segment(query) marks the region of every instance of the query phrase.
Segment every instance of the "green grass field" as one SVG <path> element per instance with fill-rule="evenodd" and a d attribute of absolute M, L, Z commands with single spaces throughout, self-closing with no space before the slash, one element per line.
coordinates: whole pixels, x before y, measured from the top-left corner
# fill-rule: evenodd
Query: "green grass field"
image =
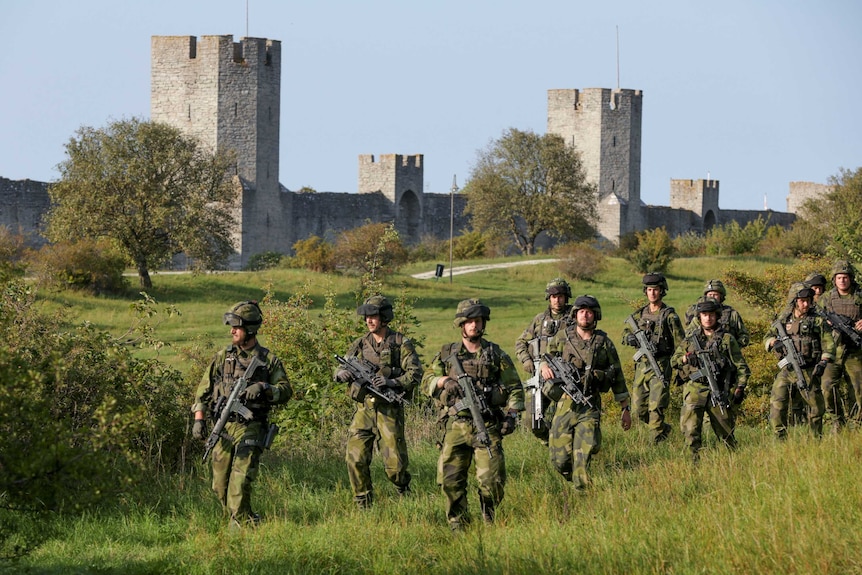
<path fill-rule="evenodd" d="M 678 412 L 669 415 L 675 429 L 669 441 L 654 448 L 643 424 L 624 434 L 612 408 L 603 420 L 603 447 L 592 463 L 593 489 L 579 496 L 551 468 L 546 449 L 523 428 L 505 439 L 508 482 L 496 525 L 475 524 L 459 536 L 450 535 L 444 516 L 443 499 L 435 483 L 436 431 L 432 418 L 417 406 L 409 409 L 407 426 L 414 494 L 400 501 L 375 457 L 373 475 L 377 493 L 373 510 L 361 512 L 353 507 L 343 456 L 345 433 L 308 440 L 280 437 L 273 450 L 264 455 L 262 472 L 254 487 L 254 503 L 266 519 L 259 528 L 232 535 L 209 487 L 208 469 L 195 463 L 186 474 L 153 478 L 146 499 L 119 499 L 114 506 L 78 518 L 58 517 L 45 526 L 47 541 L 23 560 L 0 568 L 11 573 L 447 573 L 862 573 L 859 550 L 862 495 L 856 474 L 862 449 L 855 431 L 814 441 L 803 428 L 793 428 L 786 443 L 775 442 L 764 424 L 743 426 L 737 432 L 740 448 L 730 454 L 706 431 L 707 450 L 698 465 L 691 464 L 678 429 Z M 458 300 L 480 297 L 492 310 L 487 336 L 512 354 L 514 340 L 545 304 L 544 284 L 559 274 L 552 263 L 495 270 L 435 280 L 414 280 L 408 274 L 433 269 L 433 263 L 411 266 L 386 284 L 388 295 L 404 290 L 417 299 L 415 312 L 426 340 L 422 356 L 426 363 L 442 344 L 459 337 L 451 323 Z M 339 306 L 353 308 L 357 279 L 280 270 L 253 274 L 155 275 L 152 295 L 162 304 L 176 304 L 184 315 L 161 324 L 156 335 L 172 345 L 159 354 L 182 369 L 176 349 L 194 338 L 208 338 L 220 344 L 229 340 L 220 316 L 234 301 L 261 297 L 269 288 L 280 300 L 306 285 L 320 308 L 326 291 L 337 291 Z M 594 282 L 574 282 L 573 292 L 594 294 L 602 304 L 604 318 L 600 324 L 617 343 L 625 316 L 642 296 L 639 277 L 622 260 L 612 259 L 609 269 Z M 774 260 L 701 258 L 674 261 L 668 274 L 670 289 L 666 301 L 681 312 L 700 295 L 704 283 L 730 265 L 753 273 Z M 45 305 L 62 310 L 70 323 L 89 321 L 116 334 L 129 324 L 128 299 L 90 298 L 64 294 L 44 294 Z M 477 514 L 475 483 L 471 478 L 470 511 Z M 731 295 L 727 299 L 745 315 L 754 313 Z M 624 362 L 630 363 L 631 349 L 619 346 Z"/>

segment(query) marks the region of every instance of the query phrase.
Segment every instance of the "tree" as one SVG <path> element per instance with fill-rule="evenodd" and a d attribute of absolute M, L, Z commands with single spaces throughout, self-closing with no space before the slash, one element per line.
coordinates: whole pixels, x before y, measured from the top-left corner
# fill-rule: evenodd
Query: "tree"
<path fill-rule="evenodd" d="M 468 198 L 466 212 L 472 216 L 472 224 L 475 229 L 493 234 L 510 235 L 524 254 L 533 254 L 535 239 L 543 232 L 553 237 L 568 241 L 582 240 L 594 236 L 597 217 L 597 188 L 586 181 L 586 176 L 579 154 L 565 144 L 563 138 L 554 134 L 538 135 L 530 131 L 522 131 L 512 128 L 480 154 L 464 191 Z"/>
<path fill-rule="evenodd" d="M 820 198 L 806 201 L 802 210 L 802 219 L 823 232 L 828 241 L 827 252 L 831 257 L 848 258 L 862 262 L 862 253 L 859 248 L 862 243 L 862 166 L 854 171 L 841 169 L 838 175 L 829 179 L 832 189 Z"/>
<path fill-rule="evenodd" d="M 114 240 L 137 269 L 141 287 L 152 288 L 149 270 L 164 263 L 174 255 L 184 252 L 204 267 L 211 269 L 223 263 L 233 251 L 232 241 L 234 188 L 226 174 L 233 161 L 231 153 L 209 153 L 196 140 L 165 124 L 132 119 L 112 122 L 104 129 L 81 127 L 66 145 L 67 159 L 59 165 L 61 179 L 48 190 L 52 205 L 46 216 L 46 235 L 51 241 L 108 238 Z"/>

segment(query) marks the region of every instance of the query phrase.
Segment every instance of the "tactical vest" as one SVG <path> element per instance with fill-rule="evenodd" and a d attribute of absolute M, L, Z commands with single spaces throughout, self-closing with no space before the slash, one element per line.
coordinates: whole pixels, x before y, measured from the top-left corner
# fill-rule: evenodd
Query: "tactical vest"
<path fill-rule="evenodd" d="M 837 289 L 832 289 L 828 297 L 824 303 L 826 309 L 847 317 L 855 321 L 862 319 L 862 313 L 860 313 L 860 297 L 858 293 L 854 293 L 852 297 L 841 298 L 838 293 Z"/>
<path fill-rule="evenodd" d="M 707 340 L 705 335 L 701 329 L 695 331 L 693 337 L 697 337 L 702 349 L 708 352 L 718 372 L 718 376 L 720 383 L 724 385 L 725 392 L 735 386 L 737 378 L 736 368 L 730 359 L 730 350 L 728 345 L 725 340 L 727 333 L 720 326 L 714 332 L 712 337 Z M 697 368 L 688 363 L 682 371 L 689 377 Z M 687 341 L 687 351 L 694 352 L 694 347 L 691 341 Z M 692 337 L 691 332 L 686 338 Z"/>
<path fill-rule="evenodd" d="M 794 346 L 798 353 L 803 364 L 802 367 L 810 367 L 819 361 L 821 356 L 821 327 L 817 320 L 817 316 L 812 313 L 808 313 L 801 318 L 795 319 L 791 313 L 781 318 L 783 324 L 788 335 L 792 339 Z"/>
<path fill-rule="evenodd" d="M 400 377 L 404 373 L 401 367 L 401 348 L 404 338 L 402 333 L 391 331 L 379 347 L 379 353 L 371 342 L 371 338 L 363 337 L 360 341 L 358 353 L 361 357 L 380 368 L 382 375 L 389 378 L 395 378 Z"/>
<path fill-rule="evenodd" d="M 657 359 L 670 356 L 674 352 L 675 348 L 672 331 L 667 329 L 668 315 L 675 312 L 674 308 L 667 306 L 662 307 L 657 313 L 649 313 L 649 305 L 641 309 L 640 317 L 637 322 L 638 326 L 646 333 L 647 337 L 655 347 L 656 351 L 655 355 Z"/>
<path fill-rule="evenodd" d="M 213 397 L 214 407 L 218 402 L 220 398 L 229 396 L 235 381 L 244 375 L 248 365 L 251 361 L 251 357 L 241 358 L 238 354 L 236 348 L 231 346 L 227 351 L 222 368 L 222 375 L 220 384 L 215 386 Z M 248 380 L 248 384 L 261 381 L 269 382 L 270 376 L 269 369 L 266 364 L 269 350 L 261 346 L 257 346 L 258 356 L 265 365 L 257 367 Z M 266 400 L 250 402 L 241 397 L 241 402 L 253 412 L 253 420 L 265 422 L 271 407 Z"/>
<path fill-rule="evenodd" d="M 502 352 L 498 344 L 482 340 L 482 351 L 460 360 L 465 373 L 472 379 L 476 392 L 484 394 L 486 401 L 490 407 L 502 407 L 508 404 L 509 391 L 503 387 L 501 381 L 501 370 Z M 441 348 L 440 357 L 444 360 L 453 354 L 457 354 L 461 348 L 461 341 L 445 345 Z M 447 363 L 449 378 L 458 379 L 451 365 Z"/>

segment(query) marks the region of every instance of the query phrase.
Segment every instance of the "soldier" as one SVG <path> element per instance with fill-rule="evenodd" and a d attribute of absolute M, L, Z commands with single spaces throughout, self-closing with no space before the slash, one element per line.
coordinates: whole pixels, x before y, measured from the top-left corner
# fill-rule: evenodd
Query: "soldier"
<path fill-rule="evenodd" d="M 556 278 L 547 284 L 544 298 L 550 302 L 548 308 L 534 317 L 532 322 L 515 342 L 516 356 L 531 377 L 530 381 L 535 383 L 527 388 L 527 410 L 530 416 L 531 431 L 544 445 L 548 444 L 549 427 L 553 416 L 553 403 L 541 393 L 541 376 L 536 374 L 536 366 L 547 349 L 547 343 L 564 325 L 570 316 L 571 307 L 568 303 L 571 297 L 571 286 L 563 278 Z"/>
<path fill-rule="evenodd" d="M 862 397 L 862 350 L 846 336 L 839 333 L 832 325 L 836 346 L 835 361 L 827 367 L 821 381 L 826 410 L 826 420 L 834 432 L 838 431 L 846 422 L 847 417 L 853 418 L 858 424 L 860 420 L 858 398 Z M 852 324 L 851 326 L 858 334 L 862 329 L 862 291 L 856 282 L 854 266 L 848 260 L 837 260 L 832 269 L 832 290 L 820 298 L 819 306 L 829 312 L 836 313 Z M 845 408 L 842 401 L 840 385 L 842 378 L 848 383 L 847 396 L 851 412 L 845 415 Z"/>
<path fill-rule="evenodd" d="M 348 370 L 341 368 L 336 371 L 335 381 L 350 383 L 349 394 L 357 404 L 348 433 L 346 456 L 349 479 L 354 495 L 354 501 L 360 509 L 369 508 L 373 502 L 373 490 L 370 468 L 375 443 L 380 454 L 387 477 L 395 486 L 400 496 L 408 493 L 411 479 L 404 427 L 404 409 L 399 403 L 388 403 L 372 394 L 356 382 Z M 388 327 L 394 316 L 392 304 L 380 294 L 368 298 L 357 309 L 357 314 L 364 317 L 368 333 L 354 340 L 344 355 L 363 359 L 373 365 L 377 374 L 371 384 L 378 388 L 390 388 L 409 397 L 421 380 L 423 372 L 419 357 L 411 340 Z"/>
<path fill-rule="evenodd" d="M 822 275 L 816 272 L 810 274 L 805 278 L 804 283 L 806 287 L 811 288 L 814 292 L 813 303 L 816 307 L 818 303 L 821 295 L 825 292 L 826 286 L 826 278 Z"/>
<path fill-rule="evenodd" d="M 578 370 L 583 387 L 580 391 L 589 401 L 590 405 L 575 403 L 571 397 L 564 393 L 557 376 L 546 362 L 540 364 L 544 381 L 544 393 L 556 403 L 549 439 L 551 461 L 555 468 L 565 479 L 574 483 L 577 490 L 584 491 L 590 484 L 588 472 L 592 456 L 601 450 L 601 392 L 612 391 L 622 410 L 621 423 L 623 430 L 631 428 L 631 417 L 628 392 L 616 348 L 605 332 L 597 329 L 597 323 L 601 318 L 601 307 L 594 296 L 584 295 L 576 299 L 573 306 L 574 321 L 567 324 L 565 330 L 559 332 L 549 344 L 549 352 Z"/>
<path fill-rule="evenodd" d="M 649 425 L 654 443 L 658 444 L 667 438 L 672 429 L 671 425 L 665 422 L 665 412 L 670 402 L 670 392 L 669 383 L 671 379 L 670 358 L 677 346 L 683 340 L 684 334 L 680 319 L 673 308 L 666 305 L 662 300 L 668 290 L 668 284 L 664 274 L 651 272 L 645 275 L 642 280 L 644 294 L 647 296 L 648 304 L 631 315 L 639 330 L 643 331 L 654 351 L 652 353 L 662 373 L 655 373 L 647 356 L 642 354 L 635 363 L 635 379 L 632 392 L 634 409 L 637 418 Z M 623 329 L 622 344 L 638 348 L 640 344 L 630 325 L 626 323 Z"/>
<path fill-rule="evenodd" d="M 777 317 L 777 323 L 784 326 L 785 333 L 791 340 L 802 370 L 805 389 L 800 389 L 796 372 L 792 364 L 784 365 L 775 378 L 770 397 L 770 423 L 778 439 L 786 439 L 789 408 L 796 396 L 807 405 L 807 419 L 810 429 L 817 437 L 821 437 L 825 407 L 820 385 L 820 380 L 828 363 L 834 359 L 835 346 L 830 330 L 813 310 L 814 290 L 801 283 L 793 283 L 788 294 L 788 308 Z M 777 327 L 773 324 L 764 341 L 767 351 L 773 351 L 781 357 L 794 353 L 785 347 L 787 343 L 781 340 Z"/>
<path fill-rule="evenodd" d="M 503 499 L 506 476 L 502 437 L 512 432 L 517 425 L 518 412 L 524 410 L 524 392 L 516 370 L 509 356 L 497 345 L 483 338 L 491 310 L 478 299 L 467 299 L 458 304 L 453 325 L 461 331 L 461 340 L 443 346 L 423 379 L 423 390 L 440 405 L 440 419 L 445 431 L 438 463 L 437 480 L 446 498 L 446 514 L 450 528 L 457 532 L 469 521 L 467 501 L 467 481 L 471 461 L 475 458 L 479 497 L 483 520 L 487 523 L 493 522 L 496 508 Z M 461 381 L 465 385 L 472 385 L 481 413 L 481 425 L 487 433 L 482 434 L 465 401 Z M 459 383 L 459 372 L 465 374 Z"/>
<path fill-rule="evenodd" d="M 683 390 L 683 403 L 680 420 L 680 425 L 693 459 L 697 462 L 702 445 L 702 433 L 704 414 L 708 412 L 711 425 L 717 436 L 732 450 L 737 446 L 734 434 L 735 414 L 730 404 L 739 405 L 743 401 L 750 370 L 742 355 L 739 345 L 734 337 L 722 329 L 719 317 L 721 306 L 715 299 L 709 298 L 697 304 L 697 327 L 690 329 L 672 357 L 670 362 L 686 379 Z M 707 377 L 713 377 L 717 393 L 711 391 Z M 707 376 L 710 365 L 716 371 Z M 698 354 L 697 347 L 704 350 Z M 732 391 L 732 399 L 727 398 Z"/>
<path fill-rule="evenodd" d="M 732 307 L 724 303 L 727 291 L 721 280 L 713 279 L 708 281 L 704 288 L 703 295 L 697 302 L 688 308 L 685 320 L 686 330 L 699 327 L 697 320 L 697 304 L 709 298 L 716 300 L 720 305 L 720 321 L 722 330 L 734 337 L 741 348 L 747 347 L 750 343 L 750 336 L 739 313 Z"/>
<path fill-rule="evenodd" d="M 205 372 L 197 389 L 192 410 L 194 414 L 193 436 L 201 441 L 207 439 L 207 419 L 214 420 L 219 416 L 215 409 L 220 399 L 227 399 L 236 380 L 246 374 L 246 369 L 255 356 L 264 364 L 247 377 L 248 385 L 241 398 L 243 404 L 251 413 L 251 418 L 246 418 L 236 413 L 232 414 L 212 452 L 213 488 L 225 511 L 230 514 L 230 527 L 235 528 L 259 523 L 261 517 L 251 510 L 251 485 L 257 474 L 260 455 L 278 428 L 267 423 L 271 406 L 287 402 L 292 395 L 293 391 L 281 361 L 266 348 L 259 344 L 256 335 L 262 323 L 262 313 L 256 301 L 246 301 L 235 304 L 223 317 L 224 323 L 230 326 L 232 344 L 217 353 Z"/>

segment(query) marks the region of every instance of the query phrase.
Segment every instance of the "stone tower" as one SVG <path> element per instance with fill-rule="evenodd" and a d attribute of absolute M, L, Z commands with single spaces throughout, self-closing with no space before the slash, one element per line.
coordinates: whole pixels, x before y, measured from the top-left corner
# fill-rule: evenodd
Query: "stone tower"
<path fill-rule="evenodd" d="M 702 223 L 702 229 L 696 231 L 702 233 L 707 231 L 719 223 L 719 216 L 720 212 L 718 204 L 719 196 L 719 181 L 711 179 L 706 180 L 702 179 L 695 180 L 687 179 L 672 179 L 670 183 L 670 208 L 692 212 L 698 216 Z"/>
<path fill-rule="evenodd" d="M 589 88 L 584 90 L 570 89 L 548 90 L 548 114 L 547 133 L 557 133 L 580 153 L 586 172 L 588 181 L 598 186 L 599 195 L 600 235 L 616 243 L 620 235 L 642 229 L 640 187 L 642 116 L 642 90 Z"/>
<path fill-rule="evenodd" d="M 281 45 L 279 41 L 257 38 L 244 38 L 235 43 L 231 35 L 215 36 L 153 36 L 151 42 L 151 120 L 170 124 L 193 136 L 212 149 L 231 150 L 236 154 L 235 175 L 239 176 L 242 194 L 237 210 L 238 226 L 235 239 L 240 261 L 232 264 L 243 265 L 249 255 L 268 250 L 283 251 L 284 231 L 281 220 L 282 208 L 279 196 L 279 144 Z"/>
<path fill-rule="evenodd" d="M 423 188 L 424 176 L 423 155 L 382 154 L 376 162 L 373 155 L 359 155 L 359 194 L 381 192 L 394 206 L 393 218 L 395 226 L 402 238 L 409 243 L 415 243 L 420 240 L 423 215 Z"/>

